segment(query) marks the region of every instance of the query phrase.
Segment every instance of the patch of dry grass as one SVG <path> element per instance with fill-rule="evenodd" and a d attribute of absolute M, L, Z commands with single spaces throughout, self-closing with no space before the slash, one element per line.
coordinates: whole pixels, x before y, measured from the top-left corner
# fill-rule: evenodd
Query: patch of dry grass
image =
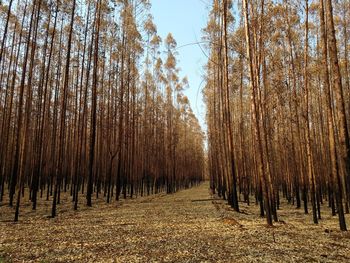
<path fill-rule="evenodd" d="M 94 202 L 94 208 L 87 208 L 82 205 L 79 211 L 73 212 L 70 200 L 63 200 L 57 219 L 48 219 L 51 202 L 40 201 L 38 212 L 32 212 L 29 206 L 21 207 L 22 216 L 17 224 L 7 221 L 13 218 L 13 211 L 6 207 L 1 207 L 0 221 L 0 256 L 7 262 L 167 262 L 342 262 L 350 262 L 350 234 L 338 231 L 337 217 L 330 217 L 328 208 L 323 208 L 323 218 L 318 225 L 313 225 L 311 215 L 304 215 L 302 210 L 298 210 L 284 203 L 279 213 L 281 223 L 276 223 L 274 227 L 267 227 L 263 218 L 259 218 L 258 206 L 240 203 L 241 209 L 245 213 L 235 213 L 224 201 L 210 196 L 207 182 L 197 187 L 170 195 L 162 194 L 123 201 L 107 205 L 102 199 Z M 347 214 L 347 222 L 350 227 L 349 217 Z"/>

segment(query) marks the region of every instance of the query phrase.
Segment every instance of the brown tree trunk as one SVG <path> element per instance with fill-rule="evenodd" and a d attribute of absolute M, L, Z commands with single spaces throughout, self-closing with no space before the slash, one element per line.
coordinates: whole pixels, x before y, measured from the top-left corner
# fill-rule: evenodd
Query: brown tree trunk
<path fill-rule="evenodd" d="M 335 122 L 335 114 L 333 113 L 331 97 L 331 89 L 328 68 L 327 38 L 326 31 L 325 21 L 324 8 L 323 0 L 320 0 L 320 12 L 321 30 L 323 45 L 324 84 L 326 87 L 327 111 L 328 115 L 329 140 L 331 163 L 332 173 L 332 185 L 336 198 L 339 220 L 340 228 L 342 231 L 346 231 L 346 224 L 343 210 L 342 197 L 342 190 L 338 164 L 337 160 L 336 149 L 335 128 L 334 130 Z M 333 20 L 331 2 L 327 2 L 328 12 L 328 17 L 330 24 L 331 23 L 330 27 L 333 28 L 333 32 L 331 32 L 330 48 L 331 61 L 334 67 L 336 67 L 332 70 L 337 71 L 337 64 L 338 66 L 337 58 L 335 38 L 334 26 L 332 23 Z M 341 85 L 339 72 L 334 72 L 334 85 L 339 89 L 339 84 Z M 339 128 L 342 130 L 343 126 Z M 340 90 L 335 90 L 337 92 Z"/>

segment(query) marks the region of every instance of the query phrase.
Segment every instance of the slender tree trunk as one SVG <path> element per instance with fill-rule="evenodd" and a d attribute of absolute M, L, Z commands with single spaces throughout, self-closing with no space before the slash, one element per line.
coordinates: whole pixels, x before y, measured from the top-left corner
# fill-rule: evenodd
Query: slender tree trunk
<path fill-rule="evenodd" d="M 306 11 L 305 20 L 305 38 L 304 61 L 304 86 L 305 98 L 306 112 L 305 110 L 306 118 L 306 133 L 307 163 L 307 167 L 309 182 L 309 186 L 311 189 L 310 193 L 311 195 L 312 210 L 314 223 L 317 224 L 318 222 L 317 216 L 316 201 L 316 188 L 313 169 L 313 159 L 311 146 L 310 117 L 310 111 L 309 107 L 310 103 L 310 96 L 308 74 L 308 59 L 309 53 L 308 55 L 309 45 L 309 27 L 308 23 L 309 23 L 308 19 L 309 15 L 309 7 L 308 0 L 305 0 Z"/>
<path fill-rule="evenodd" d="M 68 89 L 70 70 L 70 58 L 71 54 L 72 38 L 74 21 L 76 2 L 76 0 L 73 0 L 70 24 L 70 29 L 68 39 L 67 53 L 66 60 L 64 79 L 63 89 L 61 95 L 61 117 L 60 124 L 59 147 L 58 161 L 55 172 L 56 178 L 55 187 L 51 214 L 52 218 L 56 216 L 56 209 L 58 197 L 59 192 L 61 184 L 62 173 L 65 172 L 64 165 L 64 161 L 65 155 L 64 151 L 66 127 L 66 118 L 67 102 L 68 98 L 67 93 L 68 95 Z"/>
<path fill-rule="evenodd" d="M 339 220 L 340 228 L 342 231 L 346 231 L 346 224 L 343 210 L 341 189 L 341 184 L 337 159 L 335 141 L 336 143 L 335 134 L 334 123 L 335 121 L 332 107 L 331 94 L 330 77 L 329 79 L 328 64 L 327 39 L 325 22 L 324 7 L 323 0 L 320 0 L 320 15 L 321 31 L 323 43 L 323 47 L 324 83 L 326 87 L 326 92 L 327 108 L 328 118 L 329 140 L 329 147 L 331 160 L 332 178 L 331 186 L 334 190 L 335 195 L 337 204 Z M 334 45 L 336 43 L 333 35 L 332 40 L 333 44 L 330 53 L 332 57 L 333 66 L 336 66 L 337 62 L 335 57 L 334 59 L 334 51 L 336 52 Z M 334 76 L 334 85 L 339 85 L 339 78 L 337 82 L 337 76 Z M 330 9 L 331 2 L 327 3 L 329 12 L 333 11 Z M 331 12 L 328 17 L 333 21 Z M 331 35 L 334 33 L 334 25 L 333 28 L 333 32 Z"/>

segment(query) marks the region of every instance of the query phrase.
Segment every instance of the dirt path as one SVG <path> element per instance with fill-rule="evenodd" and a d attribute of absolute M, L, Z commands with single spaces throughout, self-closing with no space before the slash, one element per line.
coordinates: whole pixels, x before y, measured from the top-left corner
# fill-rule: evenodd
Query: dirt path
<path fill-rule="evenodd" d="M 116 207 L 112 205 L 100 204 L 96 207 L 75 212 L 69 210 L 53 220 L 43 217 L 32 218 L 17 224 L 0 222 L 0 256 L 7 261 L 67 262 L 71 261 L 92 262 L 268 262 L 302 262 L 306 261 L 325 262 L 350 261 L 350 236 L 335 230 L 337 228 L 335 219 L 326 219 L 324 225 L 316 226 L 303 223 L 305 216 L 299 218 L 298 214 L 288 222 L 289 218 L 283 218 L 283 209 L 280 213 L 285 222 L 276 224 L 275 228 L 266 228 L 264 219 L 257 218 L 257 207 L 241 205 L 243 213 L 239 214 L 232 211 L 223 201 L 210 199 L 207 182 L 198 187 L 182 191 L 172 195 L 161 195 L 129 200 Z"/>

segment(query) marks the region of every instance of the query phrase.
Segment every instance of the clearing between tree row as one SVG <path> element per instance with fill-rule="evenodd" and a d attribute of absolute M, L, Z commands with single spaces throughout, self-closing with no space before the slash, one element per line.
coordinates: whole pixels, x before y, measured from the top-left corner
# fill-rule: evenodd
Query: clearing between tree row
<path fill-rule="evenodd" d="M 350 233 L 339 231 L 337 218 L 324 213 L 319 225 L 314 225 L 309 217 L 304 215 L 302 209 L 296 210 L 292 205 L 284 204 L 279 212 L 281 221 L 273 227 L 267 227 L 265 219 L 257 217 L 258 205 L 241 203 L 241 213 L 236 213 L 222 200 L 210 195 L 209 183 L 205 182 L 199 186 L 170 195 L 160 194 L 152 196 L 123 200 L 115 204 L 107 204 L 102 201 L 96 201 L 96 206 L 89 208 L 85 207 L 78 211 L 72 211 L 66 201 L 61 207 L 59 215 L 54 220 L 47 217 L 50 213 L 50 202 L 42 201 L 42 208 L 36 213 L 32 212 L 30 206 L 23 208 L 23 216 L 20 223 L 15 223 L 5 220 L 6 211 L 0 217 L 0 260 L 7 262 L 31 261 L 50 262 L 201 262 L 271 262 L 350 262 Z M 346 214 L 348 223 L 350 218 Z"/>

